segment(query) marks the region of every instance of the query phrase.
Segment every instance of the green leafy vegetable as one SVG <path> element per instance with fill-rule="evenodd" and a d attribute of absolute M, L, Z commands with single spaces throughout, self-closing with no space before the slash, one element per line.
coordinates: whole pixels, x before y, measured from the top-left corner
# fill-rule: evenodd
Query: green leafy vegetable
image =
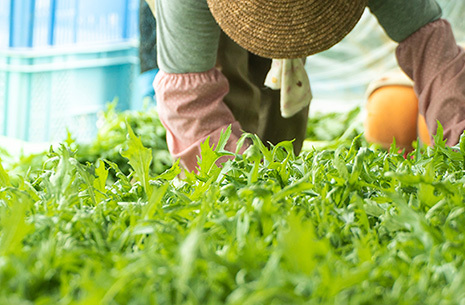
<path fill-rule="evenodd" d="M 89 162 L 78 162 L 81 151 L 72 140 L 49 152 L 40 167 L 21 174 L 0 168 L 0 304 L 462 304 L 465 297 L 465 159 L 463 138 L 457 147 L 449 148 L 437 134 L 434 147 L 422 147 L 405 157 L 394 149 L 386 151 L 366 146 L 360 136 L 339 137 L 326 149 L 313 148 L 298 156 L 294 155 L 290 141 L 266 148 L 255 135 L 246 135 L 240 141 L 252 143 L 243 155 L 223 151 L 230 130 L 225 132 L 216 148 L 203 143 L 198 173 L 185 173 L 185 179 L 179 176 L 182 170 L 177 161 L 165 172 L 153 171 L 153 162 L 157 162 L 153 146 L 146 146 L 142 137 L 128 121 L 127 134 L 118 149 L 123 153 L 115 161 L 106 155 Z M 120 169 L 120 160 L 129 170 Z M 221 166 L 217 160 L 226 160 Z"/>

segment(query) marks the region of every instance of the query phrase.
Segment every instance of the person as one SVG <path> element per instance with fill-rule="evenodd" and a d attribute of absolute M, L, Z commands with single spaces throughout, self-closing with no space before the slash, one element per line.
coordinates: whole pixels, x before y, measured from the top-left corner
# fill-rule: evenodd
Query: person
<path fill-rule="evenodd" d="M 365 131 L 364 132 L 365 137 L 369 142 L 377 144 L 386 149 L 389 149 L 394 139 L 398 148 L 404 149 L 408 152 L 414 149 L 412 145 L 414 141 L 419 140 L 420 144 L 431 145 L 433 141 L 423 114 L 419 113 L 419 103 L 417 95 L 415 92 L 414 83 L 401 69 L 397 67 L 379 75 L 372 80 L 368 86 L 366 92 L 366 102 L 365 109 L 366 114 L 364 122 Z M 443 9 L 443 13 L 451 23 L 454 30 L 455 38 L 459 40 L 459 46 L 465 49 L 464 38 L 464 33 L 465 29 L 462 16 L 465 7 L 463 2 L 452 2 L 445 0 L 437 0 Z"/>
<path fill-rule="evenodd" d="M 156 47 L 156 22 L 153 14 L 148 4 L 145 0 L 140 0 L 139 3 L 139 24 L 138 24 L 140 40 L 139 49 L 140 73 L 136 80 L 136 93 L 135 100 L 132 107 L 138 110 L 142 109 L 147 101 L 152 104 L 156 104 L 155 92 L 153 86 L 153 81 L 159 69 L 158 70 Z"/>
<path fill-rule="evenodd" d="M 465 51 L 458 47 L 449 23 L 441 17 L 441 9 L 435 0 L 293 0 L 291 6 L 289 1 L 243 0 L 158 0 L 154 3 L 157 23 L 157 44 L 159 71 L 154 82 L 160 119 L 167 130 L 167 142 L 171 153 L 189 170 L 195 170 L 201 143 L 209 136 L 213 143 L 218 139 L 220 132 L 228 126 L 232 125 L 232 135 L 226 148 L 233 151 L 242 130 L 258 134 L 263 141 L 272 143 L 294 139 L 294 148 L 298 154 L 304 138 L 309 104 L 305 102 L 286 119 L 281 114 L 284 95 L 293 97 L 289 92 L 305 88 L 305 100 L 311 95 L 305 79 L 301 78 L 301 67 L 298 60 L 330 48 L 341 40 L 353 29 L 367 6 L 391 39 L 399 43 L 396 53 L 399 65 L 414 82 L 415 92 L 419 100 L 419 112 L 424 116 L 429 132 L 434 135 L 438 120 L 443 126 L 448 145 L 454 145 L 465 128 Z M 275 65 L 286 68 L 274 75 L 282 75 L 284 87 L 280 92 L 263 86 L 269 69 Z"/>

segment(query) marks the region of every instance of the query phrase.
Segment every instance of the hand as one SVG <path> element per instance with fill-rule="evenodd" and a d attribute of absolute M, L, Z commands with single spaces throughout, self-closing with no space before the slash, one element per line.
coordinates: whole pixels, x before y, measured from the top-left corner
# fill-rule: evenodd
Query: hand
<path fill-rule="evenodd" d="M 435 0 L 368 0 L 368 6 L 371 12 L 377 17 L 378 21 L 390 38 L 397 42 L 401 42 L 425 25 L 440 18 L 442 14 L 442 10 Z"/>

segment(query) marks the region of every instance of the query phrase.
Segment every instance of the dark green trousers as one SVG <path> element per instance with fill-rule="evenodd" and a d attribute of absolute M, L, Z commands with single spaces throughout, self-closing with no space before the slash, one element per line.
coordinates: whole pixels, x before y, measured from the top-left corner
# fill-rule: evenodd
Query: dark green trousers
<path fill-rule="evenodd" d="M 269 143 L 276 144 L 285 140 L 294 140 L 294 149 L 296 154 L 300 153 L 305 138 L 308 116 L 308 106 L 292 117 L 287 119 L 282 117 L 280 111 L 280 91 L 271 89 L 264 86 L 264 80 L 271 66 L 271 60 L 257 56 L 247 51 L 239 46 L 229 38 L 226 34 L 222 33 L 220 39 L 217 62 L 217 66 L 221 70 L 228 80 L 230 85 L 230 91 L 224 100 L 245 131 L 258 135 L 265 144 Z"/>

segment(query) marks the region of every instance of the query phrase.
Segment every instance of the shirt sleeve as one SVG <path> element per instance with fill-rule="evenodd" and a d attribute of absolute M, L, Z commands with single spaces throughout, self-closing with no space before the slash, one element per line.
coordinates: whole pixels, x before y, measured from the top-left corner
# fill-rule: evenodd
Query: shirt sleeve
<path fill-rule="evenodd" d="M 218 48 L 220 29 L 210 12 L 206 0 L 155 0 L 156 7 L 157 33 L 157 48 L 159 69 L 169 73 L 183 73 L 204 72 L 210 70 L 215 66 Z"/>

